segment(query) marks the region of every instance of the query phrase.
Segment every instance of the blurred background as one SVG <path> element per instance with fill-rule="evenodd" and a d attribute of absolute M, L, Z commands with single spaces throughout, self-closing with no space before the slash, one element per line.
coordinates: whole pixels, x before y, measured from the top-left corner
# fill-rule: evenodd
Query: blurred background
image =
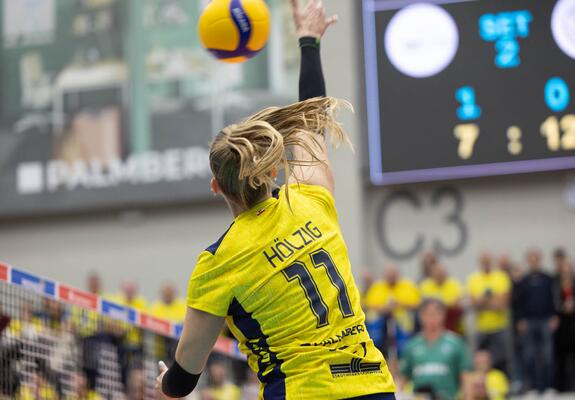
<path fill-rule="evenodd" d="M 447 327 L 465 337 L 470 355 L 481 349 L 474 369 L 483 371 L 489 363 L 505 373 L 510 393 L 539 391 L 553 397 L 560 391 L 575 390 L 575 321 L 573 264 L 575 244 L 575 0 L 444 1 L 422 2 L 396 0 L 325 0 L 328 13 L 338 13 L 340 21 L 321 43 L 328 94 L 349 100 L 356 110 L 340 117 L 356 148 L 332 153 L 340 225 L 347 242 L 357 284 L 362 290 L 370 331 L 398 377 L 404 344 L 421 328 L 415 313 L 426 297 L 440 298 L 447 306 Z M 2 0 L 0 10 L 0 261 L 163 318 L 179 322 L 187 283 L 199 253 L 226 231 L 232 217 L 222 200 L 213 198 L 209 191 L 208 149 L 211 137 L 224 126 L 264 107 L 296 101 L 299 52 L 287 0 L 269 0 L 274 27 L 267 49 L 243 65 L 218 64 L 200 45 L 196 33 L 197 18 L 206 1 L 170 0 Z M 552 376 L 522 368 L 536 362 L 553 369 Z M 233 399 L 236 394 L 212 394 L 210 398 Z M 216 361 L 213 375 L 222 374 Z M 38 297 L 36 307 L 46 307 Z"/>

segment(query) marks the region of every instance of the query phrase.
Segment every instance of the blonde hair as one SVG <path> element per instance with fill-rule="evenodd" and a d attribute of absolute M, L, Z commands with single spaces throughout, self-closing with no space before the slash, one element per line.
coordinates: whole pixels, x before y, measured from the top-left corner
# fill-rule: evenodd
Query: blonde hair
<path fill-rule="evenodd" d="M 293 166 L 311 165 L 326 162 L 319 158 L 314 148 L 318 148 L 325 135 L 329 135 L 333 146 L 337 147 L 342 143 L 350 143 L 347 136 L 335 118 L 335 113 L 341 104 L 351 109 L 350 104 L 331 97 L 319 97 L 281 107 L 273 107 L 267 108 L 239 123 L 224 128 L 213 141 L 210 152 L 210 164 L 212 172 L 222 191 L 226 196 L 246 208 L 250 208 L 264 199 L 274 186 L 273 173 L 283 170 L 287 179 L 291 174 Z M 300 148 L 307 156 L 300 160 L 294 157 L 294 148 Z"/>

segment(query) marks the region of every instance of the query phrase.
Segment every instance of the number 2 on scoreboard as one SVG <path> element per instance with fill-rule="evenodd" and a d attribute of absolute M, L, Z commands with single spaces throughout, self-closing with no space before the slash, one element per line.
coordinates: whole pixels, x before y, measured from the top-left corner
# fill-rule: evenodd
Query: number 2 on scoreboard
<path fill-rule="evenodd" d="M 454 132 L 455 137 L 459 139 L 458 154 L 460 158 L 466 160 L 470 158 L 473 154 L 475 144 L 479 136 L 479 127 L 475 124 L 460 124 L 455 127 Z"/>

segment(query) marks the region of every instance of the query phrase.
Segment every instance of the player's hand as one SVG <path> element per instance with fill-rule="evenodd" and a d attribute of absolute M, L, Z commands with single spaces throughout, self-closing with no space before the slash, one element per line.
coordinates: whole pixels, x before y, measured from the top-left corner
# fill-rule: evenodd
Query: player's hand
<path fill-rule="evenodd" d="M 291 0 L 294 21 L 298 38 L 307 37 L 322 38 L 328 28 L 338 21 L 338 16 L 334 15 L 330 17 L 326 17 L 326 13 L 325 8 L 321 0 L 307 0 L 307 4 L 302 10 L 299 0 Z"/>

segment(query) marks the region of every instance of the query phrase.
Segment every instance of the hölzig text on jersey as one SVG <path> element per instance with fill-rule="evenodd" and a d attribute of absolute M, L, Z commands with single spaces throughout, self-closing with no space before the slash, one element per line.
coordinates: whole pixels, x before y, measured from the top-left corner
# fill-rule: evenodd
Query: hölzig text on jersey
<path fill-rule="evenodd" d="M 269 247 L 269 251 L 265 249 L 262 253 L 272 267 L 276 268 L 278 266 L 276 262 L 282 263 L 291 258 L 295 254 L 308 246 L 323 236 L 322 232 L 320 230 L 312 221 L 308 221 L 305 225 L 300 227 L 287 238 L 275 238 L 273 242 Z"/>

